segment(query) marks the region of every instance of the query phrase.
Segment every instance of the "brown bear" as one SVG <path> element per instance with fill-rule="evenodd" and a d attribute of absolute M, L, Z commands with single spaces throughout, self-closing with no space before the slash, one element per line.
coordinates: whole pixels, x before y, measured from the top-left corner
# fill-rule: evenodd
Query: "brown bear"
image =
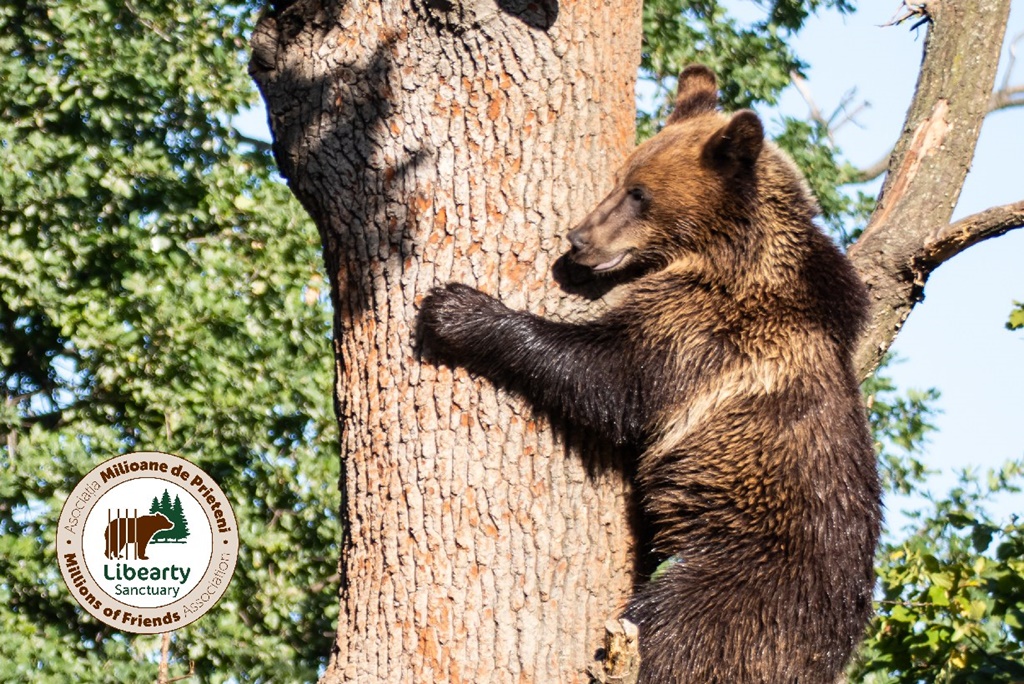
<path fill-rule="evenodd" d="M 128 544 L 136 543 L 136 557 L 141 560 L 148 560 L 146 549 L 153 535 L 162 530 L 172 529 L 174 525 L 167 517 L 159 513 L 128 518 L 117 518 L 109 522 L 104 534 L 106 545 L 106 558 L 120 557 L 121 550 Z"/>
<path fill-rule="evenodd" d="M 880 482 L 851 356 L 866 316 L 867 294 L 848 259 L 812 221 L 819 210 L 802 176 L 785 154 L 765 139 L 762 124 L 751 110 L 728 116 L 718 111 L 717 80 L 707 68 L 693 65 L 681 74 L 674 110 L 663 130 L 632 153 L 616 176 L 616 187 L 569 235 L 571 261 L 597 274 L 615 273 L 625 281 L 605 315 L 586 323 L 556 322 L 511 309 L 473 288 L 453 283 L 432 291 L 422 304 L 421 331 L 427 350 L 520 394 L 570 430 L 585 431 L 637 450 L 636 478 L 640 502 L 652 528 L 653 552 L 662 565 L 652 579 L 640 583 L 623 615 L 640 627 L 640 683 L 831 684 L 839 677 L 871 614 L 874 554 L 880 530 Z"/>

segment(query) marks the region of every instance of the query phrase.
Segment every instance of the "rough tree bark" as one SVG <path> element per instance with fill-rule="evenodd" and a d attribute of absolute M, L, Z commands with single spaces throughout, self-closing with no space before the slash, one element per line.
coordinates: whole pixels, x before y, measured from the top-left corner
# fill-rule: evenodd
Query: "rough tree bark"
<path fill-rule="evenodd" d="M 604 619 L 618 611 L 633 582 L 627 480 L 608 454 L 572 454 L 561 438 L 520 403 L 459 371 L 423 363 L 414 345 L 417 302 L 432 286 L 452 280 L 473 284 L 515 306 L 548 315 L 569 313 L 580 301 L 566 297 L 552 282 L 551 266 L 567 247 L 563 235 L 608 190 L 611 174 L 634 144 L 634 80 L 640 59 L 640 1 L 596 4 L 496 0 L 349 1 L 303 0 L 270 10 L 253 36 L 252 72 L 268 105 L 279 169 L 321 230 L 336 315 L 337 408 L 342 434 L 343 543 L 341 615 L 335 652 L 323 682 L 585 682 L 584 666 L 599 644 Z"/>
<path fill-rule="evenodd" d="M 579 682 L 606 618 L 615 614 L 630 590 L 635 529 L 630 528 L 628 479 L 610 454 L 576 453 L 520 403 L 457 371 L 422 363 L 413 345 L 417 301 L 432 285 L 456 279 L 479 287 L 513 306 L 552 316 L 587 306 L 562 295 L 549 274 L 568 228 L 596 201 L 633 140 L 633 85 L 639 57 L 640 3 L 559 3 L 555 0 L 300 0 L 275 4 L 254 33 L 251 71 L 267 101 L 280 171 L 320 227 L 336 313 L 337 407 L 342 436 L 343 587 L 337 647 L 323 681 Z M 880 204 L 859 242 L 849 251 L 874 297 L 873 320 L 857 360 L 865 376 L 878 364 L 938 264 L 974 243 L 1024 224 L 1024 201 L 949 223 L 987 111 L 1010 0 L 931 0 L 914 8 L 931 21 L 916 95 L 890 164 Z"/>

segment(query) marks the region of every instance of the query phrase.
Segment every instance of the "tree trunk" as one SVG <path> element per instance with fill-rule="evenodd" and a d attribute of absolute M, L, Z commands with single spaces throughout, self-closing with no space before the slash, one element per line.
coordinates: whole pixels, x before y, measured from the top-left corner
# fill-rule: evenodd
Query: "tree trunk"
<path fill-rule="evenodd" d="M 342 438 L 343 581 L 337 647 L 323 682 L 560 682 L 583 681 L 606 618 L 617 614 L 633 583 L 628 479 L 607 452 L 578 453 L 518 400 L 461 371 L 425 363 L 414 344 L 417 303 L 432 286 L 453 280 L 477 286 L 513 307 L 559 316 L 588 306 L 558 290 L 549 271 L 566 246 L 564 235 L 610 185 L 611 174 L 634 144 L 633 85 L 640 57 L 640 2 L 590 4 L 535 0 L 415 0 L 411 3 L 303 0 L 267 13 L 253 37 L 252 72 L 267 102 L 280 170 L 321 230 L 335 309 L 336 397 Z"/>

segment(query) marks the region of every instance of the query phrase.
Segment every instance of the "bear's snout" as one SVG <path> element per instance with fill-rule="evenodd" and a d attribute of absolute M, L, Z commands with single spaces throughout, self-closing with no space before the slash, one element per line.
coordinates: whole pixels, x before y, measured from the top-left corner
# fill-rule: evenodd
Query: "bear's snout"
<path fill-rule="evenodd" d="M 570 243 L 573 252 L 578 252 L 585 249 L 589 244 L 589 236 L 584 228 L 577 228 L 568 233 L 567 237 Z"/>

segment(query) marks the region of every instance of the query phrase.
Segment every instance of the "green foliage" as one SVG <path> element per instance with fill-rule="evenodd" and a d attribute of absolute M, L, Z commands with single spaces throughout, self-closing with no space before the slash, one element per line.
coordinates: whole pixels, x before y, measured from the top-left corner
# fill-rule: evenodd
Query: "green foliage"
<path fill-rule="evenodd" d="M 789 72 L 804 67 L 786 43 L 786 37 L 802 23 L 791 14 L 786 16 L 797 24 L 793 29 L 781 25 L 770 16 L 749 26 L 731 16 L 725 4 L 710 0 L 655 0 L 644 3 L 643 14 L 644 37 L 641 67 L 641 76 L 655 83 L 666 96 L 674 86 L 674 78 L 688 64 L 699 62 L 713 69 L 720 79 L 723 103 L 729 109 L 748 107 L 757 102 L 774 103 L 778 95 L 790 82 Z M 647 115 L 657 119 L 665 111 L 660 109 Z"/>
<path fill-rule="evenodd" d="M 759 20 L 744 22 L 731 15 L 736 5 L 715 0 L 648 0 L 643 7 L 643 47 L 640 77 L 658 90 L 657 106 L 640 114 L 638 129 L 644 137 L 652 132 L 652 128 L 664 115 L 675 85 L 675 77 L 690 63 L 704 63 L 719 76 L 723 105 L 729 110 L 750 107 L 757 103 L 775 104 L 781 91 L 789 85 L 791 71 L 799 72 L 805 65 L 793 52 L 787 41 L 800 30 L 809 15 L 821 8 L 832 7 L 842 12 L 852 11 L 852 6 L 843 0 L 780 0 L 765 11 Z"/>
<path fill-rule="evenodd" d="M 898 393 L 889 379 L 877 375 L 863 384 L 887 490 L 927 504 L 910 513 L 910 530 L 891 530 L 879 554 L 877 612 L 857 660 L 851 666 L 849 681 L 877 684 L 1020 682 L 1024 671 L 1024 526 L 1015 515 L 1008 521 L 996 521 L 988 509 L 996 500 L 1021 491 L 1020 484 L 1024 477 L 1024 461 L 1012 461 L 982 478 L 970 469 L 959 474 L 957 486 L 944 496 L 936 497 L 923 490 L 928 472 L 919 458 L 932 427 L 929 422 L 936 391 Z"/>
<path fill-rule="evenodd" d="M 859 234 L 874 208 L 874 198 L 858 190 L 851 194 L 845 187 L 854 181 L 857 171 L 850 163 L 841 160 L 841 151 L 829 140 L 827 127 L 818 121 L 805 121 L 783 116 L 783 130 L 774 140 L 788 152 L 805 176 L 819 202 L 825 223 L 835 234 L 843 237 L 843 242 L 848 243 Z"/>
<path fill-rule="evenodd" d="M 915 530 L 906 539 L 886 544 L 881 553 L 878 611 L 858 662 L 853 665 L 852 680 L 873 684 L 1020 682 L 1024 676 L 1024 524 L 1015 516 L 1008 522 L 993 521 L 985 508 L 998 494 L 1019 493 L 1024 461 L 1017 461 L 987 475 L 984 481 L 971 471 L 960 473 L 958 486 L 945 498 L 932 500 L 930 510 L 918 512 Z"/>
<path fill-rule="evenodd" d="M 929 421 L 934 413 L 933 404 L 938 398 L 938 391 L 931 389 L 926 391 L 910 390 L 903 394 L 898 391 L 892 380 L 884 375 L 886 369 L 893 361 L 891 356 L 887 356 L 877 372 L 862 384 L 862 388 L 875 440 L 885 491 L 909 496 L 923 483 L 930 472 L 919 458 L 934 427 Z"/>
<path fill-rule="evenodd" d="M 1024 327 L 1024 303 L 1018 302 L 1014 303 L 1015 308 L 1011 313 L 1007 322 L 1006 327 L 1011 330 L 1018 330 Z"/>
<path fill-rule="evenodd" d="M 275 179 L 270 155 L 243 142 L 230 126 L 231 117 L 256 99 L 245 69 L 245 39 L 254 17 L 245 3 L 65 0 L 0 4 L 0 388 L 0 607 L 0 681 L 139 681 L 155 679 L 157 639 L 120 634 L 95 622 L 73 602 L 57 573 L 53 550 L 55 518 L 76 480 L 103 459 L 133 449 L 165 450 L 190 458 L 218 479 L 232 501 L 241 532 L 242 555 L 228 594 L 206 618 L 174 634 L 172 654 L 178 675 L 193 661 L 201 681 L 312 681 L 329 651 L 336 609 L 338 451 L 330 403 L 330 315 L 324 300 L 318 236 L 285 187 Z"/>

